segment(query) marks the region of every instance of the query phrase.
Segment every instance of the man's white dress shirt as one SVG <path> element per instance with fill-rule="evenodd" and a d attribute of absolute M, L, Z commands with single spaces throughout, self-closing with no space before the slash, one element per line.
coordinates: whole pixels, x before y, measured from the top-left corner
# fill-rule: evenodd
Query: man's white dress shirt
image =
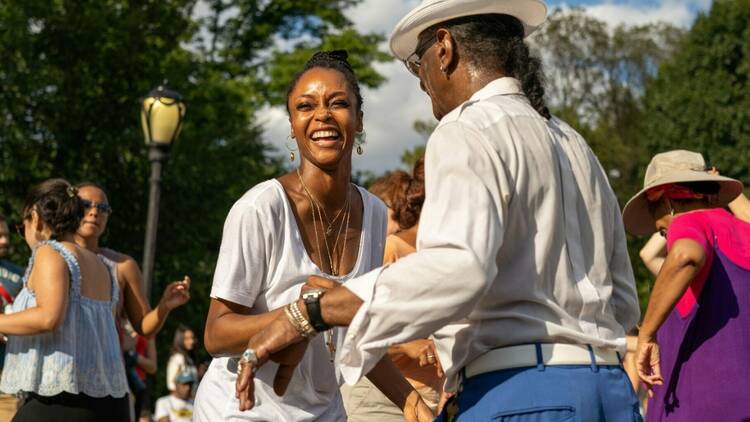
<path fill-rule="evenodd" d="M 501 77 L 474 94 L 471 99 L 444 117 L 428 141 L 425 159 L 426 198 L 421 215 L 416 252 L 383 269 L 377 269 L 343 284 L 364 301 L 352 322 L 337 361 L 347 383 L 353 383 L 372 368 L 391 345 L 433 335 L 447 378 L 446 390 L 455 390 L 460 369 L 487 350 L 505 346 L 533 343 L 573 343 L 625 350 L 625 332 L 637 324 L 640 312 L 619 206 L 603 169 L 584 139 L 564 122 L 554 119 L 547 121 L 534 110 L 522 92 L 519 80 Z"/>

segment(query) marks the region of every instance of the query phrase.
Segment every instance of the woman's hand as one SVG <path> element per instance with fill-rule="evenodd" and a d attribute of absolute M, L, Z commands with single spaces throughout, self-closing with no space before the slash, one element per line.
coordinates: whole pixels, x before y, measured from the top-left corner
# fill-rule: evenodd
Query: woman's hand
<path fill-rule="evenodd" d="M 647 338 L 639 338 L 638 342 L 636 364 L 638 375 L 647 388 L 649 397 L 653 397 L 653 385 L 663 385 L 663 380 L 660 368 L 660 355 L 659 346 L 655 339 Z"/>
<path fill-rule="evenodd" d="M 185 276 L 183 280 L 170 283 L 165 289 L 161 299 L 160 304 L 170 311 L 188 302 L 190 298 L 190 286 L 191 280 L 189 276 Z"/>
<path fill-rule="evenodd" d="M 318 289 L 330 290 L 339 284 L 329 279 L 317 276 L 310 276 L 307 281 L 302 287 L 300 297 L 306 292 L 311 290 Z"/>
<path fill-rule="evenodd" d="M 444 376 L 442 367 L 437 355 L 437 353 L 433 341 L 429 339 L 419 339 L 407 343 L 401 344 L 397 346 L 397 351 L 418 362 L 421 368 L 422 367 L 433 365 L 436 367 L 438 377 Z"/>
<path fill-rule="evenodd" d="M 413 391 L 407 398 L 404 408 L 404 418 L 406 422 L 429 422 L 434 421 L 435 415 L 416 391 Z"/>
<path fill-rule="evenodd" d="M 258 369 L 270 359 L 280 362 L 274 381 L 274 391 L 279 395 L 283 395 L 292 377 L 295 368 L 302 359 L 307 343 L 290 321 L 283 313 L 276 318 L 264 329 L 250 339 L 246 348 L 254 350 L 257 358 L 257 364 L 240 362 L 236 383 L 236 397 L 239 401 L 239 410 L 243 411 L 252 409 L 255 404 L 253 379 Z"/>

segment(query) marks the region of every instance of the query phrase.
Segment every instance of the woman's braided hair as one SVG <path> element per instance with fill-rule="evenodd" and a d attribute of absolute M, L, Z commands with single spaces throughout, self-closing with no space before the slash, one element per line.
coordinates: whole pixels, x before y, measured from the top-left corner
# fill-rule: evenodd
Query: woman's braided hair
<path fill-rule="evenodd" d="M 78 228 L 84 213 L 84 208 L 77 194 L 79 190 L 64 179 L 56 178 L 44 181 L 32 187 L 27 195 L 23 211 L 23 219 L 29 219 L 33 208 L 39 217 L 52 231 L 51 239 L 58 239 L 65 234 L 74 233 Z"/>
<path fill-rule="evenodd" d="M 358 80 L 352 67 L 348 60 L 348 53 L 344 50 L 335 50 L 331 51 L 320 51 L 315 53 L 307 62 L 301 71 L 297 72 L 290 82 L 287 91 L 287 111 L 290 112 L 288 101 L 291 94 L 301 77 L 309 70 L 316 68 L 322 68 L 336 70 L 343 74 L 349 84 L 355 95 L 357 102 L 356 108 L 358 113 L 362 111 L 363 101 Z"/>
<path fill-rule="evenodd" d="M 545 81 L 541 60 L 531 55 L 528 45 L 524 42 L 524 27 L 520 20 L 510 15 L 498 14 L 484 14 L 462 17 L 437 24 L 427 29 L 420 35 L 420 39 L 434 36 L 435 32 L 441 28 L 447 29 L 456 40 L 461 56 L 471 63 L 484 69 L 500 69 L 505 75 L 513 77 L 521 81 L 523 91 L 535 110 L 546 119 L 550 119 L 551 115 L 544 99 L 545 91 L 544 85 Z"/>

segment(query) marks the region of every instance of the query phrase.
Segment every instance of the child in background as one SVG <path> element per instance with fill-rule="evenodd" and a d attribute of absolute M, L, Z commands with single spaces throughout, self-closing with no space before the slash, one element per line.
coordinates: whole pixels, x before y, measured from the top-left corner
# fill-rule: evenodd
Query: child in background
<path fill-rule="evenodd" d="M 193 372 L 185 371 L 177 375 L 175 379 L 175 389 L 167 396 L 159 398 L 156 403 L 155 416 L 156 422 L 187 422 L 192 421 L 193 409 L 192 391 L 194 385 L 197 380 Z"/>

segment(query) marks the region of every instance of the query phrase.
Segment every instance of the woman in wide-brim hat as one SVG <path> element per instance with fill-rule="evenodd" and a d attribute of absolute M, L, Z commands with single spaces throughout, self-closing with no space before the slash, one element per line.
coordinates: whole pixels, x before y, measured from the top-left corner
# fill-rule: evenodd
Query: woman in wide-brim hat
<path fill-rule="evenodd" d="M 627 230 L 634 235 L 645 235 L 659 230 L 668 240 L 668 254 L 654 285 L 646 314 L 639 333 L 637 363 L 639 376 L 649 390 L 650 399 L 647 417 L 648 421 L 727 420 L 744 420 L 750 417 L 750 407 L 746 405 L 747 393 L 750 389 L 750 362 L 745 355 L 750 345 L 750 224 L 738 219 L 723 207 L 742 193 L 742 182 L 707 171 L 702 155 L 693 152 L 678 150 L 655 155 L 647 169 L 644 188 L 625 205 L 623 220 Z"/>

